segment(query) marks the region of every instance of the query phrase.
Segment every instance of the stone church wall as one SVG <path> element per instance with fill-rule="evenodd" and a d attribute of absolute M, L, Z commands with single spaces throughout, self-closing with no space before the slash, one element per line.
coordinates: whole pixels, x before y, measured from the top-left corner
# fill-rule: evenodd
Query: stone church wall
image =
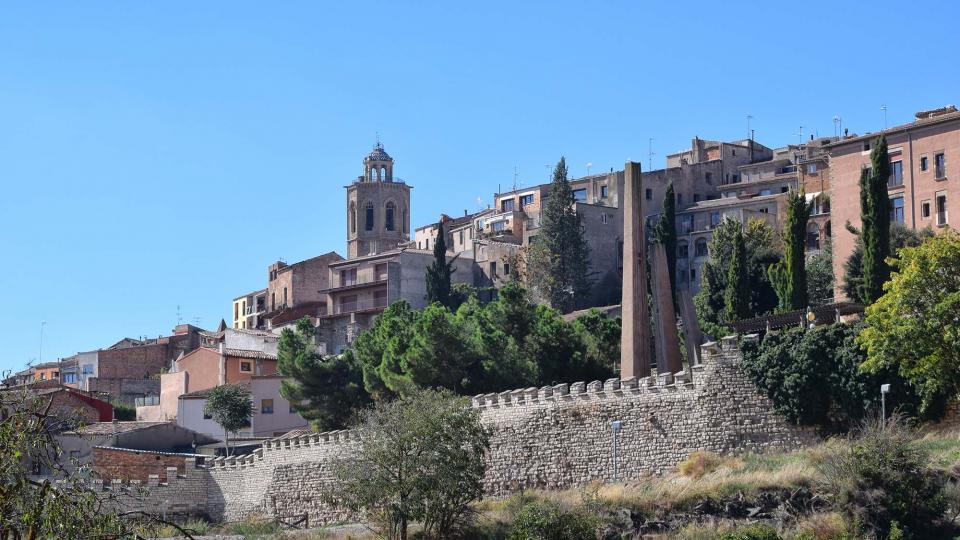
<path fill-rule="evenodd" d="M 704 346 L 704 363 L 691 369 L 692 373 L 664 374 L 655 378 L 601 381 L 516 390 L 473 397 L 473 406 L 482 408 L 482 421 L 493 429 L 485 482 L 488 495 L 497 497 L 521 488 L 563 489 L 595 481 L 631 480 L 668 471 L 694 451 L 707 450 L 719 453 L 763 452 L 794 449 L 817 440 L 813 432 L 793 427 L 772 412 L 772 406 L 739 371 L 739 354 L 732 339 L 722 349 L 713 344 Z M 214 460 L 208 468 L 189 468 L 185 475 L 164 485 L 151 478 L 149 491 L 139 505 L 154 512 L 174 500 L 178 506 L 169 513 L 205 515 L 214 520 L 235 521 L 250 516 L 291 518 L 308 514 L 310 525 L 347 520 L 352 517 L 323 506 L 317 495 L 320 487 L 330 480 L 330 462 L 354 449 L 357 441 L 348 430 L 271 441 L 251 456 Z M 617 445 L 616 477 L 611 424 L 620 421 Z"/>

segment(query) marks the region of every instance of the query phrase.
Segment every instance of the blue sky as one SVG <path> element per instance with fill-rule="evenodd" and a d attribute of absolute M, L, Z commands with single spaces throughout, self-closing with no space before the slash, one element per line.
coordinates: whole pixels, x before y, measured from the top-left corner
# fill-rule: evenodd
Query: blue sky
<path fill-rule="evenodd" d="M 958 8 L 953 2 L 809 2 L 789 8 L 781 2 L 604 2 L 366 2 L 217 2 L 6 4 L 0 22 L 0 245 L 0 283 L 6 300 L 0 314 L 0 370 L 17 369 L 40 354 L 40 322 L 46 320 L 43 361 L 109 345 L 123 336 L 168 334 L 176 323 L 178 304 L 184 321 L 212 327 L 228 316 L 232 297 L 265 286 L 267 265 L 278 258 L 293 262 L 334 249 L 344 254 L 344 185 L 356 177 L 377 133 L 396 161 L 395 172 L 413 186 L 413 226 L 487 203 L 499 184 L 512 185 L 515 166 L 524 185 L 545 181 L 549 165 L 565 154 L 574 175 L 621 167 L 628 158 L 647 163 L 648 139 L 653 137 L 654 166 L 662 166 L 665 155 L 689 145 L 690 138 L 744 138 L 748 113 L 759 142 L 773 146 L 798 141 L 798 132 L 833 135 L 833 115 L 858 134 L 882 128 L 884 104 L 891 124 L 909 121 L 914 111 L 959 102 Z"/>

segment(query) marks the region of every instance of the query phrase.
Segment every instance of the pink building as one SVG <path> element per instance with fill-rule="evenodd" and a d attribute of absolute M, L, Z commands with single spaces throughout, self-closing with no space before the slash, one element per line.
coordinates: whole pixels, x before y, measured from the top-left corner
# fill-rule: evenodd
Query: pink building
<path fill-rule="evenodd" d="M 915 230 L 929 227 L 937 233 L 951 225 L 950 216 L 960 220 L 960 113 L 953 105 L 938 109 L 918 112 L 913 122 L 885 130 L 891 165 L 891 174 L 888 184 L 892 220 Z M 830 157 L 830 182 L 833 229 L 833 259 L 836 298 L 843 298 L 843 265 L 853 251 L 856 238 L 843 226 L 848 222 L 858 229 L 861 225 L 859 180 L 862 168 L 870 166 L 870 152 L 880 133 L 846 137 L 827 146 Z"/>

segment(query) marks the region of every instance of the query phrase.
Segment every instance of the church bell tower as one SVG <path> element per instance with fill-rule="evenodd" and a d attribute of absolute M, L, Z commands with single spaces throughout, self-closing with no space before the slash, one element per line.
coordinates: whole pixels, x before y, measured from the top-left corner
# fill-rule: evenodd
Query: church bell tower
<path fill-rule="evenodd" d="M 409 240 L 410 226 L 410 187 L 402 180 L 393 176 L 394 160 L 384 149 L 379 139 L 373 149 L 363 160 L 364 173 L 347 187 L 347 258 L 351 259 L 385 252 L 397 248 L 398 244 Z"/>

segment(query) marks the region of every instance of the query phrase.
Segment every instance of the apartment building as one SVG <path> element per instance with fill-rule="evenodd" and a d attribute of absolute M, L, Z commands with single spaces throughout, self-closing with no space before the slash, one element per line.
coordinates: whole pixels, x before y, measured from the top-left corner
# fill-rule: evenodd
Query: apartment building
<path fill-rule="evenodd" d="M 239 296 L 233 300 L 232 321 L 232 327 L 236 329 L 253 329 L 262 328 L 263 324 L 262 317 L 267 311 L 267 300 L 269 289 L 262 289 Z"/>
<path fill-rule="evenodd" d="M 960 113 L 954 105 L 937 109 L 917 112 L 912 122 L 884 130 L 887 140 L 891 172 L 888 182 L 888 191 L 891 202 L 891 220 L 916 230 L 929 227 L 936 232 L 955 225 L 960 213 Z M 859 181 L 862 168 L 870 167 L 870 152 L 880 133 L 868 133 L 861 136 L 849 136 L 826 146 L 830 158 L 831 180 L 831 211 L 836 224 L 849 223 L 855 227 L 861 226 Z M 837 298 L 843 297 L 842 287 L 845 262 L 854 249 L 856 238 L 844 226 L 836 226 L 833 231 L 835 294 Z"/>

